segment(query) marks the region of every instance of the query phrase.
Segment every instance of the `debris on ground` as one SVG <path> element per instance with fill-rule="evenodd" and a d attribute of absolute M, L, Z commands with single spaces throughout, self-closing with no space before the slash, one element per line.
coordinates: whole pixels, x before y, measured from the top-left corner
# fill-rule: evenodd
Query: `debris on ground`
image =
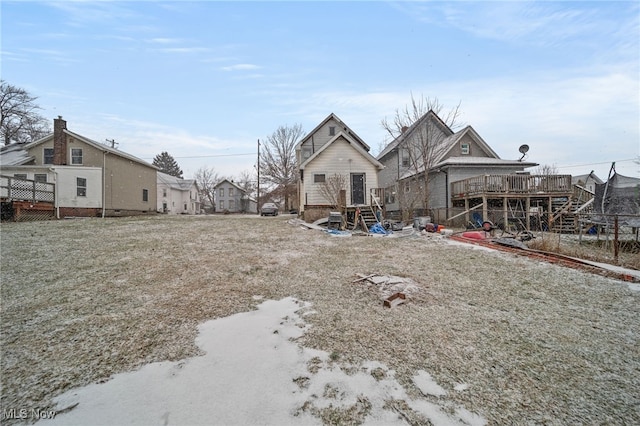
<path fill-rule="evenodd" d="M 406 302 L 407 297 L 420 292 L 420 287 L 415 281 L 410 278 L 389 275 L 367 274 L 357 273 L 357 278 L 351 283 L 363 283 L 376 291 L 379 297 L 383 302 L 383 306 L 391 308 L 397 306 Z"/>

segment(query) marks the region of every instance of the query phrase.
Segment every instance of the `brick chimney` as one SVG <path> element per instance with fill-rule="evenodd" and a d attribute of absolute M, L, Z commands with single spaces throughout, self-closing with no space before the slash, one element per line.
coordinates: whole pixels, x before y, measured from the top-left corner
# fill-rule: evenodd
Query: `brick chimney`
<path fill-rule="evenodd" d="M 62 119 L 62 116 L 58 116 L 58 118 L 54 120 L 54 148 L 53 165 L 67 165 L 67 136 L 65 132 L 66 128 L 66 121 Z"/>

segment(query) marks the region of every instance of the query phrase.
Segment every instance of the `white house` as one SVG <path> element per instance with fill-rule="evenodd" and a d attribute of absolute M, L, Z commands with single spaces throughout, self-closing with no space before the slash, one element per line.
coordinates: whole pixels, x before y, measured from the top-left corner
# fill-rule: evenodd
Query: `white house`
<path fill-rule="evenodd" d="M 250 197 L 246 190 L 245 190 L 232 181 L 224 179 L 215 186 L 216 212 L 243 213 L 257 213 L 257 201 Z"/>
<path fill-rule="evenodd" d="M 201 211 L 201 205 L 200 196 L 196 181 L 192 179 L 182 179 L 157 171 L 157 208 L 158 212 L 170 214 L 199 214 Z"/>
<path fill-rule="evenodd" d="M 296 157 L 299 170 L 298 190 L 299 194 L 299 212 L 306 212 L 313 209 L 324 209 L 331 208 L 331 202 L 322 195 L 322 185 L 333 175 L 341 176 L 346 185 L 344 189 L 346 197 L 346 206 L 372 205 L 371 190 L 378 188 L 378 172 L 385 167 L 369 153 L 370 147 L 354 132 L 334 114 L 332 113 L 298 143 L 296 147 Z"/>

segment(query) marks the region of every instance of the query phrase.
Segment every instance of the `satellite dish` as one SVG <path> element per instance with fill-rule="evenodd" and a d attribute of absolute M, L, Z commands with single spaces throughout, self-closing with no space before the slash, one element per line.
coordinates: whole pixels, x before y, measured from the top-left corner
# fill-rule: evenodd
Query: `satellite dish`
<path fill-rule="evenodd" d="M 522 155 L 522 157 L 517 161 L 522 161 L 529 149 L 529 146 L 526 144 L 524 144 L 519 147 L 519 151 Z"/>

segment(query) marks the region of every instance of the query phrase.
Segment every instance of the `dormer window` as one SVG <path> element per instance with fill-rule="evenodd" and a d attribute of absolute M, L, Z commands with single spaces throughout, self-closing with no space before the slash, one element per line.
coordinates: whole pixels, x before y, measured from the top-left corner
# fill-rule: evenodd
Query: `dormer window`
<path fill-rule="evenodd" d="M 461 145 L 461 155 L 469 155 L 470 153 L 470 146 L 468 143 L 464 143 L 462 144 Z"/>

